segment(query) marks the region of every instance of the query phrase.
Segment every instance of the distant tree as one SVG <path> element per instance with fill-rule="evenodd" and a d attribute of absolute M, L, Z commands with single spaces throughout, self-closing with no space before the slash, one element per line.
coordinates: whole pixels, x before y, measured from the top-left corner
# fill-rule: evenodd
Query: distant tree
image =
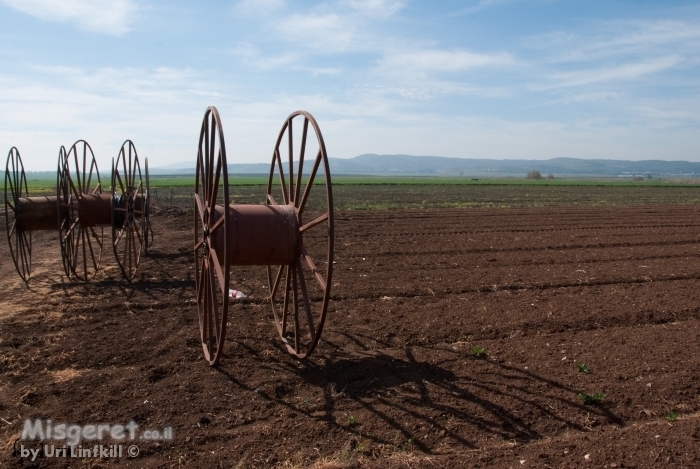
<path fill-rule="evenodd" d="M 554 179 L 554 175 L 550 173 L 551 174 L 548 174 L 547 178 L 548 180 L 552 180 Z"/>
<path fill-rule="evenodd" d="M 652 179 L 652 175 L 650 172 L 648 175 L 647 173 L 647 178 L 650 179 Z"/>
<path fill-rule="evenodd" d="M 539 180 L 543 179 L 542 175 L 541 174 L 538 170 L 531 170 L 533 171 L 529 171 L 526 176 L 526 179 L 533 180 Z"/>
<path fill-rule="evenodd" d="M 644 178 L 640 176 L 636 176 L 632 178 L 632 181 L 639 182 L 644 180 Z"/>

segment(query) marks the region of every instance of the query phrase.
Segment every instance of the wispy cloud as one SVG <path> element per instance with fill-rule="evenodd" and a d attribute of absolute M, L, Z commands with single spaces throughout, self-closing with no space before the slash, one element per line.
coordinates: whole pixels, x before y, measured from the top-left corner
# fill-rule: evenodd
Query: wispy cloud
<path fill-rule="evenodd" d="M 570 72 L 565 72 L 552 74 L 549 78 L 549 83 L 542 85 L 534 85 L 530 88 L 534 90 L 543 90 L 567 87 L 573 87 L 613 81 L 636 80 L 648 75 L 660 72 L 678 64 L 683 60 L 678 56 L 673 55 L 640 62 L 630 63 L 615 67 L 581 70 Z"/>
<path fill-rule="evenodd" d="M 336 13 L 318 14 L 292 14 L 274 22 L 271 27 L 277 32 L 279 39 L 300 44 L 305 48 L 331 53 L 336 53 L 349 50 L 353 46 L 357 24 L 353 19 Z"/>
<path fill-rule="evenodd" d="M 0 0 L 4 3 L 22 12 L 46 21 L 65 22 L 73 23 L 81 28 L 92 32 L 115 35 L 123 34 L 129 31 L 129 26 L 138 10 L 133 0 Z"/>
<path fill-rule="evenodd" d="M 267 16 L 280 13 L 282 11 L 286 8 L 286 4 L 285 0 L 242 0 L 235 4 L 232 9 L 232 13 L 235 15 L 239 15 L 248 17 L 263 16 Z"/>
<path fill-rule="evenodd" d="M 397 70 L 401 72 L 409 71 L 422 73 L 433 72 L 450 72 L 466 70 L 480 67 L 512 64 L 514 61 L 511 55 L 507 53 L 498 53 L 494 54 L 476 53 L 465 50 L 446 50 L 434 49 L 411 52 L 404 52 L 387 56 L 379 61 L 380 68 L 387 70 Z"/>
<path fill-rule="evenodd" d="M 452 16 L 458 16 L 468 14 L 472 14 L 483 10 L 490 7 L 511 3 L 519 0 L 480 0 L 475 4 L 471 6 L 462 9 L 452 14 Z"/>
<path fill-rule="evenodd" d="M 357 12 L 366 16 L 377 17 L 387 17 L 396 13 L 405 6 L 405 1 L 399 0 L 345 0 L 343 3 L 347 5 Z"/>

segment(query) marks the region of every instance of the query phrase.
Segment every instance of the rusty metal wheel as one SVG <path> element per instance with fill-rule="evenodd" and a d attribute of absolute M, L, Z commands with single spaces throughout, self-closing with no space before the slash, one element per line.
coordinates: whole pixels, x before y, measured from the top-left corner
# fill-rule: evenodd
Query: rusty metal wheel
<path fill-rule="evenodd" d="M 112 245 L 116 260 L 123 274 L 127 280 L 132 281 L 138 268 L 142 250 L 145 246 L 144 231 L 147 222 L 146 215 L 146 191 L 143 182 L 140 164 L 135 146 L 131 140 L 126 140 L 122 146 L 115 163 L 113 159 L 112 177 L 111 181 L 112 191 Z"/>
<path fill-rule="evenodd" d="M 11 256 L 18 273 L 24 281 L 28 282 L 31 273 L 32 231 L 25 232 L 17 226 L 17 216 L 18 198 L 28 196 L 27 180 L 20 154 L 16 147 L 12 147 L 8 154 L 5 172 L 5 187 L 4 191 L 5 201 L 5 214 L 7 235 Z"/>
<path fill-rule="evenodd" d="M 299 358 L 305 358 L 315 349 L 323 328 L 329 303 L 333 265 L 334 239 L 334 224 L 331 182 L 327 153 L 321 132 L 315 119 L 308 112 L 298 111 L 291 114 L 283 124 L 274 149 L 267 188 L 266 205 L 288 205 L 294 207 L 299 228 L 299 233 L 296 259 L 292 264 L 279 266 L 267 266 L 272 309 L 278 332 L 289 353 Z M 314 159 L 307 179 L 304 175 L 306 154 L 313 154 Z M 296 141 L 293 129 L 295 118 L 302 121 L 301 138 Z M 316 138 L 309 138 L 309 129 Z"/>
<path fill-rule="evenodd" d="M 229 195 L 226 153 L 223 131 L 218 111 L 214 106 L 207 108 L 203 121 L 200 134 L 197 159 L 194 199 L 195 243 L 194 247 L 196 288 L 201 342 L 206 360 L 213 366 L 220 360 L 225 340 L 229 299 L 228 291 L 230 272 L 230 261 L 228 251 L 228 243 L 223 243 L 223 256 L 219 257 L 214 247 L 214 239 L 228 239 L 227 232 L 229 226 Z"/>
<path fill-rule="evenodd" d="M 92 215 L 96 214 L 80 213 L 79 209 L 81 200 L 85 197 L 101 195 L 102 191 L 99 174 L 93 151 L 88 143 L 83 140 L 79 140 L 70 148 L 59 171 L 57 190 L 59 209 L 67 213 L 61 220 L 60 231 L 60 243 L 63 260 L 69 271 L 69 277 L 74 276 L 80 280 L 86 281 L 93 277 L 98 269 L 101 261 L 104 234 L 102 226 L 93 226 L 89 223 L 81 223 L 81 216 Z"/>

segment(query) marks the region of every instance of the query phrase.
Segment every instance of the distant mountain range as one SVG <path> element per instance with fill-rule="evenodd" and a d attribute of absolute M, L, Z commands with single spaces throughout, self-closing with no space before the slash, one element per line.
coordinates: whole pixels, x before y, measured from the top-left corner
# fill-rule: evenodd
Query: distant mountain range
<path fill-rule="evenodd" d="M 545 160 L 505 160 L 453 158 L 433 156 L 389 155 L 363 154 L 350 159 L 329 158 L 331 174 L 364 175 L 446 175 L 502 176 L 506 175 L 523 176 L 529 171 L 538 170 L 544 176 L 551 174 L 558 176 L 606 176 L 610 177 L 638 175 L 700 177 L 700 162 L 650 160 L 636 161 L 592 159 L 556 158 Z M 269 164 L 255 163 L 253 164 L 232 164 L 228 166 L 229 174 L 267 174 L 270 168 Z M 192 163 L 180 163 L 151 169 L 150 173 L 154 175 L 181 174 L 192 174 L 196 171 Z M 310 163 L 304 167 L 305 173 L 310 171 Z"/>

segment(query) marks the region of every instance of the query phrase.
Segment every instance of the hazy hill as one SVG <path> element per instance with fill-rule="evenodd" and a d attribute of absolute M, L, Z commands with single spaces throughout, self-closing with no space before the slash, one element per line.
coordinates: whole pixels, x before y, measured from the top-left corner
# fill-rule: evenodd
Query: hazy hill
<path fill-rule="evenodd" d="M 551 173 L 557 176 L 617 176 L 650 174 L 654 176 L 684 176 L 689 177 L 700 176 L 700 162 L 650 160 L 636 161 L 593 159 L 557 158 L 546 160 L 520 160 L 510 159 L 504 160 L 453 158 L 434 156 L 391 155 L 364 154 L 349 159 L 329 158 L 331 174 L 357 174 L 380 175 L 398 174 L 449 175 L 525 175 L 528 171 L 537 170 L 544 175 Z M 265 174 L 269 172 L 270 164 L 256 163 L 254 164 L 230 164 L 229 169 L 230 174 Z M 194 163 L 180 163 L 152 169 L 151 174 L 194 174 Z M 311 169 L 308 162 L 305 166 L 305 173 Z"/>

